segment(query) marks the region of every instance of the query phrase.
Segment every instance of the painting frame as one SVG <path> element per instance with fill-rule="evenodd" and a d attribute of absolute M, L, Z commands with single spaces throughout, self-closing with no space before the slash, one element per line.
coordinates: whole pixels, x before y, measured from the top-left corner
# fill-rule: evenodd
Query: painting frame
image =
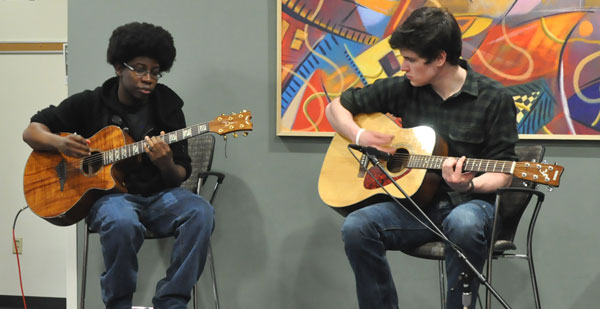
<path fill-rule="evenodd" d="M 569 11 L 558 7 L 519 7 L 521 13 L 517 14 L 514 7 L 507 13 L 500 10 L 490 13 L 490 18 L 468 13 L 465 8 L 455 7 L 447 8 L 456 16 L 463 31 L 463 44 L 467 46 L 467 52 L 463 52 L 463 57 L 479 72 L 498 80 L 515 93 L 513 97 L 521 115 L 517 117 L 520 140 L 600 140 L 600 103 L 600 92 L 591 89 L 600 85 L 600 74 L 593 72 L 596 67 L 600 73 L 600 53 L 590 52 L 590 45 L 580 46 L 583 42 L 595 39 L 600 43 L 600 33 L 587 33 L 584 27 L 591 22 L 596 22 L 595 28 L 600 28 L 600 7 L 586 7 L 586 13 L 575 10 Z M 307 8 L 308 4 L 317 2 L 309 0 L 277 0 L 277 95 L 276 136 L 332 137 L 335 133 L 331 127 L 327 127 L 324 109 L 330 99 L 342 92 L 327 90 L 327 75 L 314 70 L 300 77 L 302 70 L 295 66 L 308 59 L 307 54 L 297 53 L 297 59 L 291 50 L 309 41 L 311 33 L 320 31 L 333 37 L 349 37 L 347 29 L 332 21 L 336 17 L 326 16 L 327 11 L 322 10 L 324 17 Z M 523 31 L 541 24 L 562 44 L 539 43 L 551 54 L 569 48 L 570 54 L 561 54 L 560 62 L 555 59 L 548 61 L 535 53 L 536 49 L 519 40 L 538 38 L 541 27 L 531 31 L 530 37 L 507 36 L 506 44 L 512 44 L 531 53 L 531 57 L 538 67 L 528 78 L 515 82 L 518 69 L 527 67 L 515 65 L 515 73 L 508 70 L 498 73 L 493 66 L 500 66 L 498 61 L 487 64 L 480 59 L 499 57 L 513 61 L 514 55 L 503 53 L 489 42 L 502 37 L 501 31 Z M 409 11 L 424 4 L 417 1 L 400 1 L 395 12 L 388 15 L 390 25 L 396 25 L 403 20 Z M 519 102 L 522 91 L 529 91 L 532 85 L 544 91 L 534 91 L 539 108 L 528 110 L 535 104 Z M 289 87 L 284 87 L 284 81 L 290 81 L 292 74 L 297 81 L 296 97 L 289 95 Z M 378 60 L 383 72 L 388 73 L 378 43 L 386 43 L 383 35 L 372 49 L 379 49 Z M 302 92 L 302 88 L 311 90 L 313 100 L 308 104 L 297 94 Z M 564 79 L 564 91 L 557 86 L 560 81 L 556 72 L 574 77 Z M 580 23 L 569 24 L 569 27 L 557 27 L 568 18 L 576 18 Z M 559 63 L 562 67 L 545 72 L 549 64 Z M 317 55 L 318 43 L 306 47 Z M 301 23 L 306 22 L 306 31 L 291 23 Z M 307 104 L 317 110 L 318 114 L 311 116 L 311 110 L 306 108 Z M 363 55 L 349 52 L 346 58 L 359 57 Z M 309 80 L 320 73 L 320 83 Z M 362 38 L 354 33 L 352 39 L 358 38 L 366 42 L 369 38 Z M 527 1 L 519 0 L 514 3 L 526 5 Z M 362 4 L 379 1 L 375 0 L 363 0 Z M 553 14 L 538 15 L 542 10 Z M 574 32 L 581 37 L 566 36 Z M 290 14 L 296 16 L 300 20 L 293 20 Z M 488 32 L 478 31 L 485 26 Z M 389 34 L 389 27 L 381 33 Z M 322 35 L 319 42 L 327 42 Z M 338 4 L 335 10 L 343 10 Z M 451 1 L 440 1 L 443 5 Z M 527 119 L 530 123 L 524 123 L 523 119 Z M 351 70 L 345 67 L 344 72 Z"/>

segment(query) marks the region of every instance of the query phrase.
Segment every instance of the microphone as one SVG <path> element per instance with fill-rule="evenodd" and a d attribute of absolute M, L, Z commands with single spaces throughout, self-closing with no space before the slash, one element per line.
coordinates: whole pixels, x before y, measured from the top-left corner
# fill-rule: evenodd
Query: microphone
<path fill-rule="evenodd" d="M 391 154 L 383 151 L 381 151 L 376 148 L 369 146 L 362 146 L 355 144 L 349 144 L 348 147 L 359 151 L 367 155 L 376 157 L 377 158 L 383 160 L 389 160 L 392 156 Z"/>

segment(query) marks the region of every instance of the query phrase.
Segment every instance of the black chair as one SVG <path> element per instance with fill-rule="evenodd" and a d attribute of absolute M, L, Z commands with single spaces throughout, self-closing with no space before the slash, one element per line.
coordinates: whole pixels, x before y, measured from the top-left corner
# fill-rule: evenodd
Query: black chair
<path fill-rule="evenodd" d="M 486 272 L 488 282 L 492 282 L 492 270 L 493 260 L 500 258 L 522 258 L 528 261 L 531 280 L 536 308 L 540 308 L 539 294 L 532 253 L 532 238 L 535 225 L 545 195 L 535 189 L 535 183 L 514 177 L 510 187 L 502 188 L 497 191 L 496 206 L 496 213 L 492 232 L 494 236 L 492 241 L 493 245 L 489 249 Z M 441 240 L 427 243 L 405 253 L 415 257 L 434 260 L 438 260 L 440 288 L 441 309 L 446 308 L 445 256 L 445 245 Z M 506 251 L 518 249 L 514 242 L 519 222 L 533 195 L 536 195 L 537 200 L 529 224 L 526 242 L 526 253 L 522 254 L 508 253 Z M 516 146 L 516 151 L 520 161 L 539 162 L 543 159 L 545 148 L 539 144 L 530 146 Z M 491 291 L 486 292 L 486 308 L 491 308 Z M 496 230 L 498 218 L 502 218 L 502 229 Z"/>
<path fill-rule="evenodd" d="M 188 150 L 189 154 L 192 159 L 192 171 L 191 176 L 180 186 L 198 194 L 202 186 L 210 176 L 216 176 L 216 181 L 209 200 L 212 206 L 215 197 L 225 177 L 222 173 L 211 171 L 212 162 L 215 144 L 215 137 L 210 134 L 205 134 L 188 140 Z M 83 248 L 82 282 L 80 300 L 80 309 L 85 309 L 86 278 L 88 255 L 89 237 L 89 233 L 95 233 L 88 228 L 87 220 L 83 220 L 85 234 Z M 215 308 L 220 309 L 214 263 L 214 257 L 211 246 L 209 243 L 208 254 L 208 259 L 212 281 L 214 301 L 215 301 Z M 197 294 L 197 283 L 193 289 L 192 293 L 193 305 L 194 309 L 198 309 Z M 146 232 L 145 239 L 155 239 L 160 238 L 150 232 Z"/>

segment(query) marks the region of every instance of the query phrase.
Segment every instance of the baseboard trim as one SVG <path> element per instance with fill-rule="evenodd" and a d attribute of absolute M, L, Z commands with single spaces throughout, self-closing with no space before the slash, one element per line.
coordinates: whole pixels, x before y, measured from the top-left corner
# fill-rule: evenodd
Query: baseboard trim
<path fill-rule="evenodd" d="M 42 297 L 26 296 L 25 299 L 28 307 L 34 308 L 55 309 L 66 309 L 66 298 Z M 0 303 L 2 307 L 13 308 L 23 308 L 23 301 L 22 296 L 16 296 L 0 295 Z"/>

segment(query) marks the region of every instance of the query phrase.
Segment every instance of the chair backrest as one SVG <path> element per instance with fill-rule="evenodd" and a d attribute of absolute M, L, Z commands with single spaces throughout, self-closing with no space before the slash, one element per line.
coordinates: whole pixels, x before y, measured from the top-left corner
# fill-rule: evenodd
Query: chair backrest
<path fill-rule="evenodd" d="M 510 192 L 502 195 L 500 202 L 500 207 L 499 211 L 502 218 L 502 227 L 496 239 L 499 240 L 507 240 L 513 243 L 519 222 L 532 197 L 532 193 Z M 532 145 L 530 146 L 516 146 L 515 149 L 520 161 L 532 161 L 539 162 L 543 160 L 545 149 L 542 145 Z M 511 187 L 522 187 L 535 188 L 536 184 L 530 181 L 524 180 L 514 177 L 512 181 Z"/>
<path fill-rule="evenodd" d="M 188 152 L 192 160 L 192 171 L 190 176 L 186 181 L 182 183 L 181 187 L 188 189 L 194 193 L 198 193 L 198 176 L 200 172 L 210 171 L 211 168 L 215 144 L 215 137 L 211 134 L 204 134 L 193 138 L 188 139 Z M 206 176 L 199 179 L 201 180 L 200 184 L 204 184 L 207 178 Z"/>

